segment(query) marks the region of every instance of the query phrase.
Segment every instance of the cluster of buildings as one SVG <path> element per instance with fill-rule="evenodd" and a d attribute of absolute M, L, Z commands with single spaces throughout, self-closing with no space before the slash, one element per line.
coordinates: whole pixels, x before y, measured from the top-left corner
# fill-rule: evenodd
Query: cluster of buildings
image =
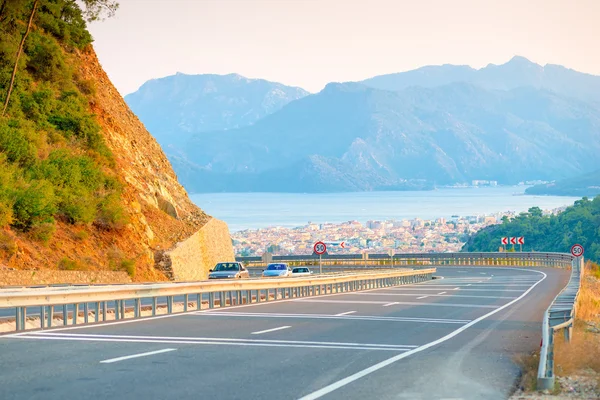
<path fill-rule="evenodd" d="M 277 255 L 312 254 L 314 243 L 318 241 L 337 243 L 328 246 L 328 254 L 349 253 L 354 254 L 363 252 L 376 253 L 387 253 L 391 251 L 398 253 L 421 252 L 450 252 L 459 251 L 469 235 L 488 225 L 499 223 L 503 216 L 513 217 L 513 213 L 499 213 L 485 216 L 468 216 L 464 217 L 454 216 L 450 219 L 440 218 L 433 220 L 425 220 L 417 218 L 409 220 L 368 221 L 364 224 L 357 221 L 318 224 L 310 222 L 306 225 L 294 228 L 273 227 L 235 232 L 232 236 L 235 253 L 239 256 L 260 256 L 267 251 Z M 343 241 L 344 247 L 340 245 Z"/>

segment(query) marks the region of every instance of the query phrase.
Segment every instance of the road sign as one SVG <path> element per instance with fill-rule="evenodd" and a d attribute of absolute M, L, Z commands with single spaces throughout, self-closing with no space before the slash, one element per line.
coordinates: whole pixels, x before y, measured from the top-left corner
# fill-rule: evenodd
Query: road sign
<path fill-rule="evenodd" d="M 508 237 L 504 237 L 501 239 L 501 243 L 504 245 L 508 245 L 509 238 Z"/>
<path fill-rule="evenodd" d="M 345 242 L 341 242 L 340 245 L 341 248 L 345 248 Z"/>
<path fill-rule="evenodd" d="M 515 237 L 511 237 L 510 239 L 510 243 L 514 245 L 517 244 L 517 238 Z"/>
<path fill-rule="evenodd" d="M 519 243 L 517 244 L 523 245 L 524 243 L 524 237 L 518 237 L 517 242 Z"/>
<path fill-rule="evenodd" d="M 315 253 L 319 255 L 321 255 L 325 253 L 326 251 L 326 244 L 320 241 L 315 243 L 313 248 Z"/>
<path fill-rule="evenodd" d="M 584 247 L 578 244 L 576 244 L 572 246 L 571 250 L 571 254 L 576 257 L 578 257 L 583 256 L 584 252 Z"/>

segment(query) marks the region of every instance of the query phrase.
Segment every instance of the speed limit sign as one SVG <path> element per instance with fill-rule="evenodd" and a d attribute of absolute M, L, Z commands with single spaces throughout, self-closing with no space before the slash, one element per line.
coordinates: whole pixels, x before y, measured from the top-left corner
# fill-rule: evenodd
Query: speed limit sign
<path fill-rule="evenodd" d="M 584 254 L 584 250 L 583 246 L 579 245 L 580 244 L 576 244 L 572 246 L 571 250 L 571 254 L 576 257 L 579 257 L 583 255 Z"/>
<path fill-rule="evenodd" d="M 321 255 L 325 253 L 326 251 L 326 247 L 325 243 L 319 241 L 315 243 L 313 248 L 315 253 L 319 255 Z"/>

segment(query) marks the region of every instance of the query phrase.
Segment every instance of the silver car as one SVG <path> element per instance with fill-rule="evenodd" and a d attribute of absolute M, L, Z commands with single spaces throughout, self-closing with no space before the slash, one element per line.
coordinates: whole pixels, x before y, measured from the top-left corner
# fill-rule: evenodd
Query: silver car
<path fill-rule="evenodd" d="M 239 262 L 224 262 L 220 263 L 217 263 L 215 267 L 210 270 L 209 279 L 234 279 L 249 278 L 249 273 L 247 269 Z"/>

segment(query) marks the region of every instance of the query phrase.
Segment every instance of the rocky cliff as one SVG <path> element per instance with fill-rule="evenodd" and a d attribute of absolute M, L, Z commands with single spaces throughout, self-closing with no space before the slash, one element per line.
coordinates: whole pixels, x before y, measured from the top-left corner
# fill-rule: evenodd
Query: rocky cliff
<path fill-rule="evenodd" d="M 233 252 L 226 224 L 213 219 L 192 203 L 158 144 L 128 107 L 103 70 L 94 51 L 79 9 L 74 2 L 58 0 L 52 8 L 43 3 L 37 8 L 26 2 L 7 3 L 0 16 L 0 96 L 7 106 L 0 116 L 0 264 L 1 284 L 20 284 L 67 282 L 108 282 L 198 279 L 217 259 L 232 260 Z M 180 256 L 182 247 L 186 249 L 184 258 Z"/>

